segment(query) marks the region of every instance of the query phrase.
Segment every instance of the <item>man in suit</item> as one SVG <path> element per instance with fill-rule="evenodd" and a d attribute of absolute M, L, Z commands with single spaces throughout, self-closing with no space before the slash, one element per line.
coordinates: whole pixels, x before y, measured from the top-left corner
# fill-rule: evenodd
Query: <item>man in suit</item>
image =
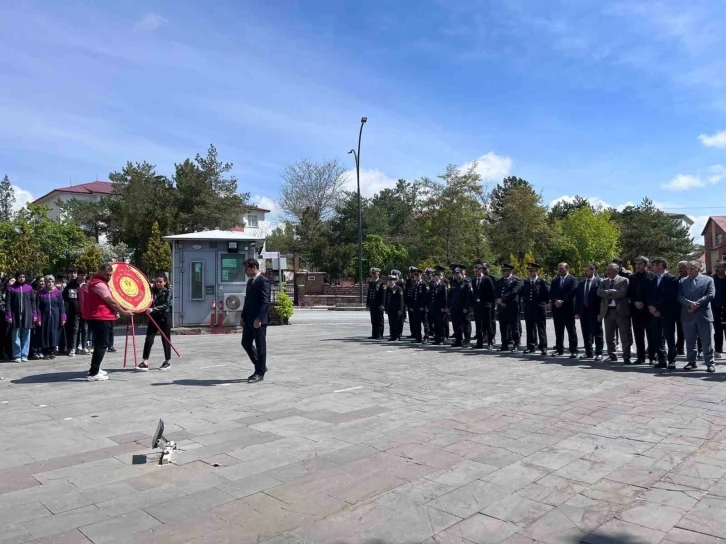
<path fill-rule="evenodd" d="M 383 339 L 384 327 L 384 321 L 383 317 L 384 309 L 384 291 L 385 284 L 380 278 L 380 268 L 371 268 L 370 273 L 370 280 L 368 284 L 367 300 L 366 307 L 369 310 L 372 330 L 371 339 L 378 340 Z"/>
<path fill-rule="evenodd" d="M 575 319 L 579 319 L 584 344 L 585 352 L 580 358 L 585 359 L 594 359 L 598 361 L 602 361 L 603 345 L 603 335 L 602 324 L 598 319 L 600 311 L 600 302 L 597 292 L 602 279 L 596 276 L 596 268 L 594 264 L 588 264 L 583 267 L 584 279 L 579 282 L 575 302 Z M 593 354 L 593 342 L 596 347 Z"/>
<path fill-rule="evenodd" d="M 550 285 L 545 280 L 538 276 L 540 265 L 536 263 L 528 263 L 528 278 L 524 279 L 521 294 L 521 301 L 524 306 L 524 311 L 527 347 L 524 354 L 533 353 L 538 349 L 542 355 L 546 355 L 547 344 L 546 325 L 546 305 L 549 300 Z"/>
<path fill-rule="evenodd" d="M 513 267 L 510 263 L 506 263 L 501 266 L 502 276 L 497 282 L 496 303 L 500 328 L 501 344 L 499 351 L 507 351 L 518 352 L 520 341 L 520 308 L 519 304 L 520 298 L 520 293 L 523 285 L 521 280 L 512 274 Z"/>
<path fill-rule="evenodd" d="M 654 275 L 649 288 L 645 294 L 645 298 L 650 317 L 651 338 L 658 362 L 655 368 L 664 368 L 675 369 L 676 352 L 675 337 L 677 316 L 680 312 L 678 297 L 679 280 L 667 271 L 668 265 L 666 258 L 656 258 L 651 261 Z"/>
<path fill-rule="evenodd" d="M 410 333 L 409 338 L 414 338 L 413 308 L 413 304 L 412 300 L 413 296 L 413 288 L 414 278 L 413 271 L 416 267 L 411 265 L 408 270 L 408 277 L 405 283 L 404 290 L 404 299 L 406 304 Z"/>
<path fill-rule="evenodd" d="M 386 313 L 388 316 L 390 335 L 389 341 L 396 341 L 400 340 L 403 328 L 403 324 L 405 304 L 403 297 L 403 289 L 397 283 L 398 276 L 392 273 L 389 277 L 388 287 L 385 291 L 385 300 L 384 304 Z"/>
<path fill-rule="evenodd" d="M 628 285 L 628 279 L 619 275 L 620 267 L 615 263 L 610 263 L 607 268 L 607 278 L 601 281 L 597 291 L 600 301 L 600 312 L 598 318 L 599 322 L 604 322 L 606 342 L 608 350 L 609 360 L 614 362 L 618 360 L 615 351 L 615 330 L 619 331 L 623 352 L 623 364 L 631 364 L 630 353 L 632 342 L 630 318 L 630 305 L 627 297 Z"/>
<path fill-rule="evenodd" d="M 721 359 L 723 352 L 723 347 L 724 335 L 726 331 L 724 324 L 726 321 L 726 264 L 722 261 L 717 261 L 713 277 L 715 288 L 715 297 L 712 303 L 712 310 L 714 314 L 714 341 L 715 359 Z"/>
<path fill-rule="evenodd" d="M 446 343 L 445 338 L 444 321 L 448 307 L 448 285 L 442 281 L 442 271 L 437 269 L 432 274 L 433 280 L 430 286 L 429 313 L 431 315 L 430 322 L 432 323 L 431 334 L 434 340 L 434 345 L 441 345 Z"/>
<path fill-rule="evenodd" d="M 453 270 L 453 276 L 449 292 L 449 305 L 455 340 L 451 347 L 463 347 L 465 339 L 465 324 L 471 303 L 472 292 L 470 284 L 464 277 L 462 268 L 456 266 Z"/>
<path fill-rule="evenodd" d="M 644 256 L 639 256 L 634 261 L 636 271 L 629 276 L 628 297 L 631 305 L 630 310 L 634 341 L 636 348 L 636 364 L 645 364 L 646 355 L 652 363 L 655 359 L 655 347 L 652 341 L 649 323 L 651 314 L 648 310 L 645 299 L 653 277 L 653 273 L 648 271 L 649 259 Z M 646 353 L 646 337 L 648 344 Z"/>
<path fill-rule="evenodd" d="M 270 281 L 260 273 L 259 262 L 254 259 L 249 259 L 244 262 L 245 273 L 248 278 L 244 303 L 242 311 L 241 324 L 243 328 L 242 341 L 242 346 L 254 365 L 255 371 L 248 379 L 249 384 L 263 381 L 267 369 L 266 362 L 266 334 L 267 330 L 270 304 Z"/>
<path fill-rule="evenodd" d="M 558 265 L 558 276 L 551 282 L 550 295 L 555 332 L 555 349 L 551 356 L 560 356 L 564 354 L 564 333 L 566 328 L 568 334 L 570 358 L 576 358 L 578 350 L 578 341 L 575 323 L 574 299 L 578 282 L 576 278 L 569 273 L 569 265 L 563 262 Z"/>
<path fill-rule="evenodd" d="M 680 281 L 678 301 L 681 305 L 681 320 L 686 341 L 687 357 L 688 362 L 683 370 L 695 370 L 697 366 L 697 339 L 701 340 L 704 359 L 708 372 L 715 372 L 713 346 L 712 342 L 713 332 L 713 314 L 711 308 L 711 303 L 715 295 L 715 286 L 712 278 L 701 274 L 701 264 L 697 261 L 689 261 L 687 267 L 688 276 Z"/>
<path fill-rule="evenodd" d="M 680 315 L 680 311 L 679 311 L 676 322 L 676 328 L 677 338 L 676 343 L 677 355 L 681 356 L 685 355 L 685 338 Z M 680 281 L 688 276 L 687 265 L 687 261 L 679 261 L 677 264 L 677 279 Z"/>
<path fill-rule="evenodd" d="M 484 344 L 488 350 L 493 350 L 495 341 L 497 320 L 496 317 L 496 301 L 497 283 L 499 278 L 491 274 L 488 263 L 483 263 L 482 266 L 483 279 L 489 279 L 493 285 L 494 293 L 493 301 L 491 304 L 485 303 L 484 308 L 485 309 L 484 316 L 483 333 L 484 331 Z"/>
<path fill-rule="evenodd" d="M 493 340 L 493 332 L 490 330 L 493 322 L 493 316 L 495 300 L 495 286 L 491 276 L 485 275 L 484 270 L 485 264 L 479 263 L 474 266 L 474 271 L 475 277 L 472 283 L 473 299 L 473 309 L 476 332 L 476 343 L 473 349 L 483 349 L 485 339 L 489 347 Z"/>
<path fill-rule="evenodd" d="M 413 320 L 412 329 L 414 336 L 412 343 L 427 343 L 429 331 L 427 314 L 428 310 L 430 287 L 428 282 L 422 280 L 420 270 L 415 269 L 412 271 L 414 279 L 412 286 L 412 295 L 411 302 L 413 306 Z M 422 336 L 422 327 L 424 331 L 424 336 Z"/>

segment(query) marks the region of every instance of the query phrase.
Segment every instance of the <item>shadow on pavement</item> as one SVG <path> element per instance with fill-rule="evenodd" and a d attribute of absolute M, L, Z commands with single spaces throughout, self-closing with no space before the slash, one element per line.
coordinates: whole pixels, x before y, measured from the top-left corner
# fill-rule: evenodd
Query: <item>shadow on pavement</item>
<path fill-rule="evenodd" d="M 245 379 L 219 380 L 212 379 L 208 380 L 190 379 L 182 379 L 178 380 L 175 380 L 171 382 L 159 383 L 152 383 L 151 386 L 167 386 L 171 385 L 188 386 L 218 386 L 228 384 L 237 384 L 242 383 L 247 384 L 249 380 Z"/>

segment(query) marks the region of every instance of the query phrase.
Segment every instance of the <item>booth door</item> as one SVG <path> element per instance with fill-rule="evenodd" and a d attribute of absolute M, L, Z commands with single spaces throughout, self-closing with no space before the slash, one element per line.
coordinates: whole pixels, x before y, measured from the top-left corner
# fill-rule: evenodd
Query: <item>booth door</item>
<path fill-rule="evenodd" d="M 216 251 L 205 252 L 196 251 L 185 253 L 185 269 L 183 305 L 183 325 L 188 327 L 193 326 L 209 326 L 212 310 L 212 303 L 216 300 L 217 292 L 217 272 Z"/>

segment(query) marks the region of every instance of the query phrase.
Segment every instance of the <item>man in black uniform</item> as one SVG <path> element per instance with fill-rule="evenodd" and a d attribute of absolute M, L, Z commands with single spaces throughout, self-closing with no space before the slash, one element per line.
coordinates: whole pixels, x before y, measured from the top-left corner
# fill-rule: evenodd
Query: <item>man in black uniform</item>
<path fill-rule="evenodd" d="M 463 281 L 467 284 L 469 293 L 469 304 L 462 323 L 463 331 L 463 346 L 468 347 L 470 346 L 472 331 L 472 326 L 471 322 L 472 318 L 472 309 L 474 300 L 473 297 L 473 290 L 471 282 L 467 275 L 467 266 L 463 264 L 458 266 L 461 268 Z"/>
<path fill-rule="evenodd" d="M 420 270 L 414 268 L 413 273 L 414 281 L 412 287 L 413 320 L 412 329 L 414 336 L 412 343 L 425 343 L 428 339 L 428 324 L 426 323 L 424 336 L 422 336 L 422 327 L 427 319 L 428 301 L 430 289 L 428 283 L 422 280 Z"/>
<path fill-rule="evenodd" d="M 449 305 L 455 341 L 451 347 L 463 347 L 464 343 L 465 327 L 464 323 L 467 318 L 471 304 L 471 287 L 468 281 L 464 279 L 463 270 L 458 266 L 453 269 L 453 278 L 450 285 L 449 296 Z"/>
<path fill-rule="evenodd" d="M 384 301 L 385 310 L 388 316 L 390 335 L 389 341 L 399 341 L 402 333 L 405 305 L 403 294 L 403 290 L 397 283 L 398 276 L 392 274 L 389 277 L 388 287 L 385 291 L 385 303 Z"/>
<path fill-rule="evenodd" d="M 414 338 L 413 321 L 413 302 L 412 304 L 414 276 L 413 271 L 416 267 L 414 266 L 410 266 L 404 288 L 404 299 L 407 309 L 407 313 L 409 324 L 410 334 L 407 338 Z"/>
<path fill-rule="evenodd" d="M 634 262 L 636 271 L 629 276 L 628 295 L 629 299 L 634 341 L 636 346 L 636 359 L 635 364 L 644 364 L 646 356 L 646 337 L 648 342 L 647 353 L 651 365 L 656 360 L 655 345 L 652 339 L 652 334 L 649 325 L 651 315 L 646 305 L 646 296 L 650 289 L 650 283 L 653 278 L 653 273 L 648 271 L 649 259 L 644 256 L 636 257 Z"/>
<path fill-rule="evenodd" d="M 546 325 L 546 305 L 549 300 L 550 285 L 546 281 L 538 276 L 538 272 L 541 267 L 538 263 L 528 263 L 528 278 L 524 279 L 521 294 L 521 300 L 524 306 L 524 313 L 526 329 L 526 337 L 527 347 L 524 353 L 535 353 L 537 348 L 542 355 L 546 355 L 547 344 Z"/>
<path fill-rule="evenodd" d="M 484 323 L 485 345 L 488 349 L 493 351 L 497 327 L 497 319 L 496 315 L 497 309 L 497 305 L 495 301 L 491 306 L 485 305 Z M 483 268 L 482 270 L 484 278 L 489 278 L 494 286 L 494 299 L 497 299 L 497 286 L 499 278 L 492 274 L 491 273 L 488 263 L 483 263 Z"/>
<path fill-rule="evenodd" d="M 474 270 L 475 278 L 472 284 L 473 311 L 476 330 L 476 344 L 473 349 L 483 349 L 485 340 L 489 348 L 493 342 L 493 318 L 495 299 L 495 285 L 490 275 L 484 275 L 484 267 L 488 269 L 488 265 L 479 263 L 474 266 Z"/>
<path fill-rule="evenodd" d="M 442 272 L 439 270 L 435 270 L 432 275 L 433 279 L 430 285 L 429 314 L 432 325 L 430 332 L 434 340 L 434 345 L 441 345 L 446 343 L 445 337 L 444 322 L 448 308 L 448 294 L 449 292 L 448 285 L 442 281 Z"/>
<path fill-rule="evenodd" d="M 520 344 L 520 330 L 519 323 L 520 309 L 519 302 L 521 290 L 523 285 L 522 280 L 512 274 L 513 267 L 510 263 L 506 263 L 501 266 L 502 276 L 497 282 L 496 301 L 501 339 L 501 345 L 499 351 L 509 351 L 511 342 L 511 352 L 517 352 Z"/>
<path fill-rule="evenodd" d="M 370 313 L 372 332 L 370 339 L 382 339 L 384 332 L 384 320 L 383 316 L 384 308 L 384 283 L 380 278 L 380 268 L 370 268 L 371 278 L 368 284 L 367 302 L 366 307 Z"/>
<path fill-rule="evenodd" d="M 596 265 L 588 264 L 583 267 L 584 279 L 579 282 L 576 293 L 575 302 L 575 318 L 580 320 L 580 325 L 583 338 L 585 353 L 579 358 L 601 361 L 604 343 L 603 336 L 602 322 L 598 320 L 600 309 L 600 298 L 597 293 L 601 280 L 596 274 Z M 593 354 L 593 341 L 595 345 L 595 350 Z"/>
<path fill-rule="evenodd" d="M 568 335 L 570 358 L 577 358 L 578 346 L 578 341 L 575 323 L 574 299 L 578 282 L 577 278 L 569 273 L 569 265 L 563 262 L 558 264 L 558 276 L 551 282 L 550 294 L 556 341 L 555 348 L 551 356 L 560 356 L 564 354 L 564 334 L 566 329 Z"/>

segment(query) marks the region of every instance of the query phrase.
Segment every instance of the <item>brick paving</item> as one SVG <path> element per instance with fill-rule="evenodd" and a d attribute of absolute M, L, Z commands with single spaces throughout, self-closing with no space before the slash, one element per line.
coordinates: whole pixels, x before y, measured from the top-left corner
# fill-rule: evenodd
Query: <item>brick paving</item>
<path fill-rule="evenodd" d="M 112 380 L 90 384 L 83 380 L 89 358 L 0 364 L 0 522 L 0 543 L 110 544 L 123 543 L 197 544 L 440 543 L 716 543 L 726 532 L 726 373 L 655 372 L 652 368 L 511 355 L 367 340 L 367 316 L 363 313 L 304 311 L 293 317 L 294 326 L 270 328 L 269 374 L 263 384 L 244 383 L 252 368 L 239 347 L 240 335 L 174 337 L 185 359 L 173 362 L 172 371 L 139 373 L 121 370 L 122 354 L 109 354 L 105 366 Z M 149 442 L 160 416 L 166 421 L 166 435 L 181 446 L 170 465 L 158 466 Z"/>

